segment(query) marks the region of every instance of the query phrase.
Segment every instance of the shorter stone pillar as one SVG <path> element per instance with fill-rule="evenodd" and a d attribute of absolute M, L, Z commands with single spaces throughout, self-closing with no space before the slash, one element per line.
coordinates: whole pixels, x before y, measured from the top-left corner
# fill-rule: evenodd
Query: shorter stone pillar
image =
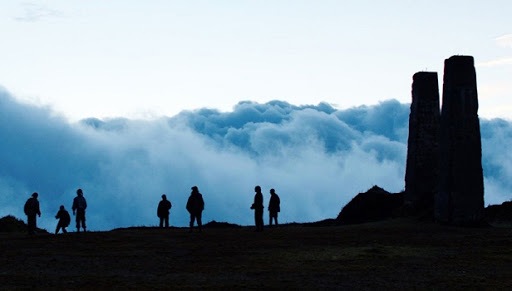
<path fill-rule="evenodd" d="M 412 94 L 412 100 L 410 109 L 409 124 L 409 129 L 405 183 L 404 207 L 408 214 L 427 214 L 433 217 L 434 201 L 435 194 L 438 190 L 439 160 L 439 129 L 440 117 L 439 94 L 438 77 L 436 72 L 419 72 L 413 75 Z"/>

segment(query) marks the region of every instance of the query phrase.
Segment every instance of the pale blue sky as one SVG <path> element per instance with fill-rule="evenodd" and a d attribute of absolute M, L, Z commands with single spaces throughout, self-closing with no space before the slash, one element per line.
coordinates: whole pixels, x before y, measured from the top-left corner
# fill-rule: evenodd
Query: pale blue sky
<path fill-rule="evenodd" d="M 512 118 L 512 1 L 311 1 L 289 0 L 257 1 L 80 1 L 76 0 L 46 1 L 0 1 L 0 85 L 22 100 L 50 106 L 72 120 L 93 116 L 97 117 L 122 116 L 136 118 L 176 114 L 182 110 L 208 107 L 227 111 L 240 100 L 263 102 L 275 99 L 289 102 L 296 105 L 328 102 L 339 108 L 373 104 L 393 98 L 405 103 L 410 102 L 411 79 L 414 73 L 421 70 L 438 71 L 441 84 L 444 59 L 456 54 L 475 56 L 479 92 L 480 116 Z"/>

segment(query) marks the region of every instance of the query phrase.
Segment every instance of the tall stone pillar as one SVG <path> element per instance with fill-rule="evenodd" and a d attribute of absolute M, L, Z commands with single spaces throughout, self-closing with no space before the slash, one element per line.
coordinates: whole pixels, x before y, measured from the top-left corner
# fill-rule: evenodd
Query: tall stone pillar
<path fill-rule="evenodd" d="M 484 207 L 484 197 L 483 174 L 481 159 L 481 139 L 478 112 L 478 100 L 474 60 L 472 56 L 453 56 L 445 60 L 440 135 L 440 167 L 439 190 L 435 200 L 435 216 L 437 221 L 459 225 L 472 225 L 482 222 Z"/>
<path fill-rule="evenodd" d="M 413 75 L 412 94 L 412 99 L 409 118 L 409 133 L 408 140 L 404 203 L 405 209 L 410 214 L 417 214 L 428 215 L 433 218 L 434 205 L 434 198 L 438 190 L 439 161 L 439 131 L 440 115 L 439 94 L 438 77 L 436 72 L 419 72 Z"/>

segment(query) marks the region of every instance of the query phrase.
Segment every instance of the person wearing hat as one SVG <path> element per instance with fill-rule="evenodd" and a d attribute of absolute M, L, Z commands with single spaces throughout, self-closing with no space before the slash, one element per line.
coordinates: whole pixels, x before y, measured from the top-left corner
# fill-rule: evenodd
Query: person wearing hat
<path fill-rule="evenodd" d="M 190 227 L 189 231 L 192 232 L 194 223 L 194 221 L 197 221 L 198 228 L 201 233 L 202 227 L 202 212 L 204 209 L 204 201 L 202 195 L 199 191 L 197 186 L 193 186 L 191 189 L 192 191 L 187 201 L 186 208 L 190 215 L 190 221 L 189 225 Z"/>
<path fill-rule="evenodd" d="M 161 228 L 165 226 L 167 229 L 169 226 L 169 213 L 172 206 L 171 202 L 168 200 L 165 194 L 161 195 L 162 199 L 159 203 L 157 209 L 157 216 L 158 216 L 160 220 L 159 227 Z"/>
<path fill-rule="evenodd" d="M 28 232 L 31 235 L 35 234 L 35 231 L 37 227 L 37 219 L 36 215 L 41 216 L 40 207 L 38 199 L 38 193 L 34 192 L 31 196 L 26 202 L 24 206 L 24 212 L 27 216 L 27 220 Z"/>

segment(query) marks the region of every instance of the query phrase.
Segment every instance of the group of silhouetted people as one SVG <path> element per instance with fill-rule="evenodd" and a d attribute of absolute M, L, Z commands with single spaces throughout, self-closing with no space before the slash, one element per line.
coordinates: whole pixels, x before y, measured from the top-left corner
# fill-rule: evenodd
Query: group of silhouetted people
<path fill-rule="evenodd" d="M 202 214 L 205 204 L 202 195 L 196 185 L 191 188 L 191 193 L 187 201 L 186 208 L 190 215 L 189 231 L 192 232 L 195 222 L 197 222 L 198 230 L 202 232 Z M 256 231 L 259 232 L 263 231 L 264 221 L 263 223 L 264 201 L 260 186 L 255 186 L 255 192 L 254 201 L 250 208 L 255 211 L 255 219 Z M 167 198 L 166 194 L 162 194 L 162 199 L 159 203 L 157 209 L 157 215 L 160 220 L 159 227 L 169 227 L 169 216 L 172 203 Z M 270 193 L 271 195 L 268 207 L 269 215 L 269 225 L 272 226 L 273 221 L 276 226 L 278 225 L 278 214 L 280 211 L 280 197 L 276 194 L 274 189 L 270 189 Z"/>
<path fill-rule="evenodd" d="M 37 216 L 41 216 L 40 208 L 38 198 L 38 193 L 34 192 L 24 205 L 24 212 L 27 217 L 28 234 L 34 235 L 37 227 Z M 77 196 L 73 198 L 72 211 L 76 218 L 76 223 L 77 233 L 82 228 L 85 233 L 86 229 L 86 224 L 85 211 L 87 207 L 87 203 L 83 193 L 82 189 L 77 189 Z M 56 235 L 61 229 L 63 233 L 67 233 L 66 228 L 70 225 L 71 219 L 69 212 L 65 209 L 64 205 L 61 205 L 55 217 L 58 221 L 55 232 Z"/>
<path fill-rule="evenodd" d="M 193 228 L 195 222 L 197 222 L 199 232 L 202 231 L 202 212 L 204 209 L 204 201 L 202 195 L 199 191 L 197 186 L 193 186 L 191 189 L 191 193 L 187 201 L 186 208 L 190 215 L 189 231 L 191 232 Z M 163 194 L 162 199 L 159 203 L 157 209 L 157 215 L 160 220 L 159 227 L 169 227 L 169 217 L 170 211 L 172 204 L 167 198 L 165 194 Z"/>
<path fill-rule="evenodd" d="M 189 197 L 186 204 L 186 208 L 190 215 L 189 230 L 191 233 L 196 222 L 198 230 L 202 232 L 202 214 L 205 204 L 202 196 L 197 186 L 193 186 Z M 75 215 L 76 227 L 77 233 L 82 229 L 86 233 L 86 220 L 85 213 L 87 206 L 87 202 L 81 189 L 76 190 L 77 196 L 73 198 L 72 209 L 73 215 Z M 34 234 L 37 227 L 37 216 L 41 216 L 40 208 L 38 198 L 38 193 L 34 192 L 24 205 L 24 212 L 27 216 L 28 234 Z M 254 217 L 257 232 L 263 231 L 263 214 L 264 210 L 263 197 L 260 186 L 256 186 L 254 190 L 255 194 L 253 203 L 250 208 L 254 210 Z M 169 214 L 173 204 L 167 198 L 166 194 L 162 194 L 162 200 L 158 203 L 157 214 L 160 220 L 159 227 L 169 227 Z M 269 190 L 271 195 L 268 207 L 269 215 L 269 224 L 271 227 L 273 222 L 278 226 L 278 212 L 280 212 L 280 199 L 273 188 Z M 71 221 L 70 213 L 61 205 L 55 217 L 58 221 L 55 232 L 56 235 L 60 231 L 67 233 L 66 229 L 69 225 Z"/>
<path fill-rule="evenodd" d="M 264 222 L 263 221 L 263 214 L 264 210 L 263 195 L 261 191 L 261 186 L 255 186 L 255 192 L 254 199 L 253 203 L 250 208 L 254 210 L 254 217 L 255 221 L 256 231 L 259 232 L 263 231 Z M 276 226 L 278 225 L 278 212 L 280 212 L 280 197 L 276 194 L 274 189 L 270 189 L 271 198 L 270 199 L 268 208 L 269 214 L 269 226 L 272 226 L 272 222 L 274 221 Z"/>

